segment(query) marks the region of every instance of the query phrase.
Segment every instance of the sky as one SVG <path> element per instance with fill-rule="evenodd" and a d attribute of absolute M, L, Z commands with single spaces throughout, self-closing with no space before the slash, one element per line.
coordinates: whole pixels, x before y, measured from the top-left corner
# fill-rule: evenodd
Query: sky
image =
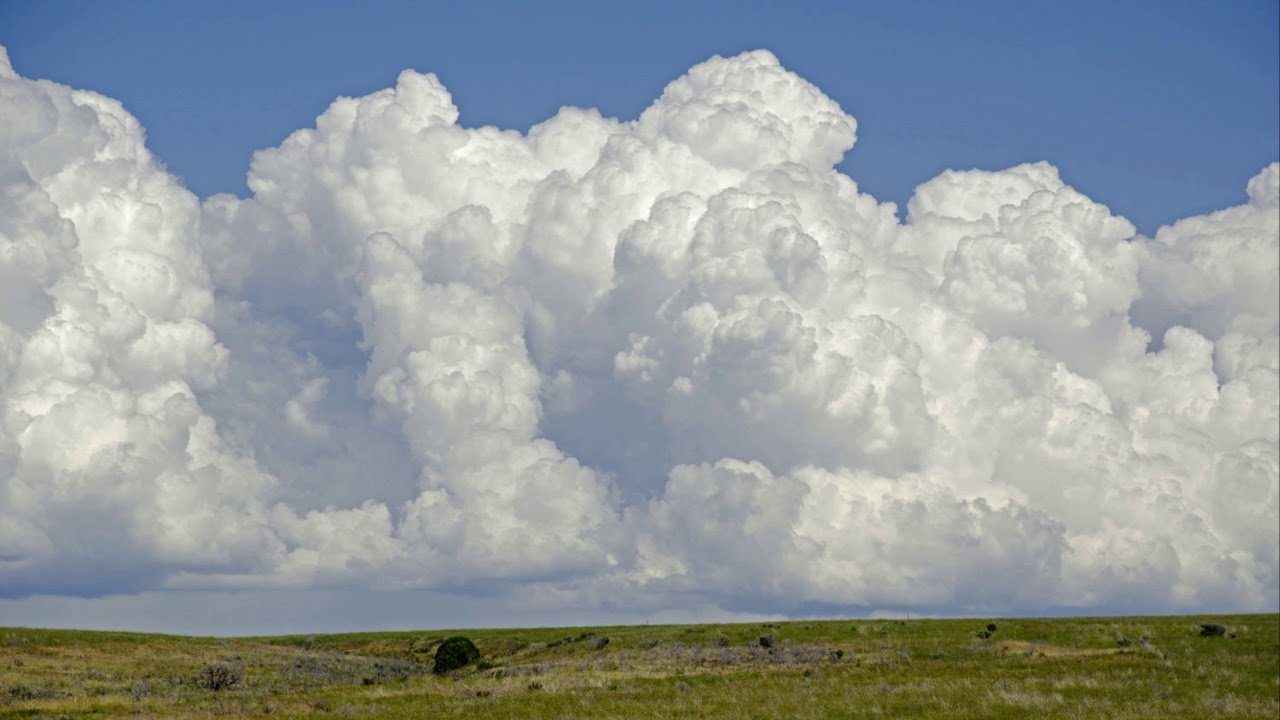
<path fill-rule="evenodd" d="M 598 108 L 608 116 L 634 119 L 673 77 L 710 56 L 765 47 L 859 118 L 862 143 L 840 166 L 875 197 L 902 205 L 916 186 L 945 169 L 995 169 L 1038 159 L 1056 164 L 1076 187 L 1100 198 L 1146 233 L 1181 217 L 1226 206 L 1235 200 L 1235 181 L 1277 155 L 1280 96 L 1278 5 L 1270 1 L 1146 3 L 1082 2 L 758 3 L 447 3 L 380 2 L 369 12 L 345 2 L 288 0 L 269 3 L 0 2 L 0 35 L 18 72 L 104 93 L 121 100 L 146 128 L 149 146 L 196 194 L 245 193 L 250 155 L 310 123 L 338 95 L 360 96 L 386 86 L 406 67 L 436 73 L 459 101 L 461 125 L 526 129 L 566 105 Z"/>
<path fill-rule="evenodd" d="M 1275 3 L 1081 4 L 861 4 L 431 5 L 91 3 L 0 4 L 0 625 L 75 626 L 215 634 L 847 616 L 1012 615 L 1265 611 L 1280 610 L 1280 64 Z"/>

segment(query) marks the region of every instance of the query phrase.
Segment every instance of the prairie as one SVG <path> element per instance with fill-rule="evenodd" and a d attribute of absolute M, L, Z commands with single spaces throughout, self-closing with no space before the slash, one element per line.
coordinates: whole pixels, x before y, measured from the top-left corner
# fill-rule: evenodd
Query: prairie
<path fill-rule="evenodd" d="M 0 720 L 27 718 L 710 718 L 1280 718 L 1280 615 L 1039 619 L 835 620 L 734 624 L 409 631 L 270 637 L 216 638 L 91 631 L 0 628 Z M 481 652 L 482 661 L 445 675 L 432 674 L 434 650 L 446 637 L 469 637 Z M 1222 637 L 1202 637 L 1201 624 L 1223 625 Z"/>

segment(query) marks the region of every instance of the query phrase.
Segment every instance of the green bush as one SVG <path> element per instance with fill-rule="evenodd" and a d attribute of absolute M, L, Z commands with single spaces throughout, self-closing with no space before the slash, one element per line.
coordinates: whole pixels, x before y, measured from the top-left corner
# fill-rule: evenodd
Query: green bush
<path fill-rule="evenodd" d="M 1226 629 L 1224 626 L 1217 624 L 1200 624 L 1201 630 L 1200 635 L 1203 637 L 1222 637 L 1226 635 Z"/>
<path fill-rule="evenodd" d="M 465 637 L 458 636 L 445 639 L 436 650 L 433 671 L 437 674 L 443 674 L 466 666 L 480 660 L 481 655 L 472 641 Z"/>

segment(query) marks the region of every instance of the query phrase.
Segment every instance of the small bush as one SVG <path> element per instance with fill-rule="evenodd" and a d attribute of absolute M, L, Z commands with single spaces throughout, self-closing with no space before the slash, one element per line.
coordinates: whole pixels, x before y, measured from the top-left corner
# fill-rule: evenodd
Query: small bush
<path fill-rule="evenodd" d="M 1200 635 L 1203 637 L 1222 637 L 1226 635 L 1226 629 L 1224 626 L 1217 624 L 1200 624 L 1201 630 Z"/>
<path fill-rule="evenodd" d="M 609 645 L 610 641 L 610 637 L 600 637 L 594 641 L 593 645 L 596 650 L 602 650 Z"/>
<path fill-rule="evenodd" d="M 995 623 L 990 623 L 986 625 L 986 630 L 991 633 L 995 633 L 997 631 L 997 627 Z"/>
<path fill-rule="evenodd" d="M 770 634 L 759 636 L 758 643 L 761 648 L 773 648 L 776 643 L 774 636 Z"/>
<path fill-rule="evenodd" d="M 977 637 L 984 640 L 991 638 L 992 634 L 991 631 L 983 630 L 976 633 Z"/>
<path fill-rule="evenodd" d="M 150 694 L 150 689 L 145 679 L 138 679 L 133 685 L 130 692 L 131 699 L 135 702 L 139 702 L 145 698 Z"/>
<path fill-rule="evenodd" d="M 480 653 L 472 641 L 465 637 L 458 636 L 445 639 L 436 650 L 433 672 L 437 674 L 447 673 L 474 663 L 481 659 Z"/>
<path fill-rule="evenodd" d="M 239 684 L 243 679 L 243 674 L 240 667 L 227 662 L 215 661 L 202 666 L 195 679 L 195 684 L 199 687 L 214 691 L 220 691 Z"/>

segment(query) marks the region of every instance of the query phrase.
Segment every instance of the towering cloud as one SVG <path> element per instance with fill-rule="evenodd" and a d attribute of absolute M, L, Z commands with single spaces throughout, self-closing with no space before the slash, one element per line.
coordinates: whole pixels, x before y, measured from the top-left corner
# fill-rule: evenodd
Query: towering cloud
<path fill-rule="evenodd" d="M 112 99 L 0 71 L 0 595 L 122 592 L 161 588 L 307 587 L 352 584 L 532 595 L 624 607 L 688 604 L 787 612 L 822 606 L 1012 611 L 1075 609 L 1274 609 L 1280 601 L 1280 171 L 1274 162 L 1249 182 L 1247 204 L 1172 224 L 1148 239 L 1040 162 L 996 172 L 951 170 L 919 186 L 902 219 L 833 167 L 855 143 L 856 122 L 820 91 L 760 51 L 696 65 L 632 122 L 569 107 L 526 132 L 461 127 L 450 95 L 435 76 L 405 71 L 390 90 L 335 101 L 315 124 L 253 158 L 249 197 L 194 198 L 146 152 L 141 126 Z"/>

